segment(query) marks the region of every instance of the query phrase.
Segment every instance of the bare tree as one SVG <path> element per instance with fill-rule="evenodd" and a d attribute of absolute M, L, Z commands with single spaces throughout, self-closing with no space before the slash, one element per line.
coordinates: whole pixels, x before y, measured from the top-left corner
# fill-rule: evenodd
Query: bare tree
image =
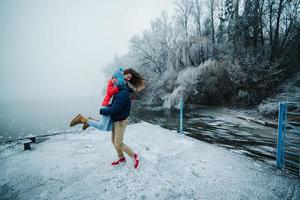
<path fill-rule="evenodd" d="M 214 22 L 215 20 L 215 13 L 216 7 L 217 5 L 216 0 L 209 0 L 207 1 L 208 5 L 209 17 L 211 25 L 211 38 L 213 46 L 215 43 L 215 26 L 214 28 L 215 24 Z"/>
<path fill-rule="evenodd" d="M 292 33 L 292 27 L 294 27 L 298 20 L 298 24 L 299 22 L 300 18 L 299 14 L 300 0 L 293 0 L 289 2 L 285 8 L 286 8 L 283 13 L 284 17 L 283 26 L 284 31 L 283 32 L 282 41 L 279 50 L 279 52 L 284 52 L 287 48 L 289 46 L 293 43 L 297 36 L 297 31 L 294 31 L 294 33 Z M 299 32 L 300 32 L 299 28 L 298 31 Z"/>
<path fill-rule="evenodd" d="M 280 23 L 282 14 L 286 1 L 287 0 L 279 0 L 277 11 L 275 32 L 274 35 L 274 44 L 271 46 L 273 46 L 272 51 L 272 55 L 276 56 L 277 58 L 279 51 L 279 39 Z"/>
<path fill-rule="evenodd" d="M 173 3 L 175 4 L 175 8 L 176 14 L 175 18 L 178 24 L 183 27 L 184 31 L 186 37 L 188 37 L 189 25 L 190 23 L 193 5 L 192 1 L 190 0 L 177 0 Z"/>
<path fill-rule="evenodd" d="M 201 24 L 202 16 L 201 3 L 199 0 L 194 0 L 194 5 L 192 15 L 193 13 L 194 20 L 196 24 L 197 35 L 200 36 L 201 36 Z"/>

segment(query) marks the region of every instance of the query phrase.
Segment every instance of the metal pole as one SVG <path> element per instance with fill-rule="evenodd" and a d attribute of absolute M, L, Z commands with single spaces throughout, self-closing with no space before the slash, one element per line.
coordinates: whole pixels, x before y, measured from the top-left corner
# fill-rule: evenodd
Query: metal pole
<path fill-rule="evenodd" d="M 286 135 L 287 119 L 287 104 L 285 101 L 283 104 L 283 124 L 282 139 L 282 168 L 284 165 L 285 159 L 286 139 Z"/>
<path fill-rule="evenodd" d="M 283 168 L 284 158 L 284 134 L 285 127 L 284 120 L 286 120 L 286 104 L 283 102 L 279 102 L 279 106 L 278 121 L 278 134 L 277 143 L 276 160 L 276 164 L 277 168 L 281 169 Z"/>
<path fill-rule="evenodd" d="M 181 96 L 180 101 L 180 134 L 183 134 L 183 99 Z"/>

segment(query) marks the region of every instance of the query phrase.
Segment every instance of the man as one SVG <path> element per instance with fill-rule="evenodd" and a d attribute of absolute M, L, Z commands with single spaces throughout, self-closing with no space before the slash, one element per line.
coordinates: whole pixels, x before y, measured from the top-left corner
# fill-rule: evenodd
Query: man
<path fill-rule="evenodd" d="M 135 153 L 125 144 L 123 142 L 125 132 L 128 122 L 128 117 L 130 114 L 131 105 L 130 92 L 127 83 L 132 77 L 134 83 L 137 84 L 132 86 L 139 86 L 140 82 L 144 83 L 142 77 L 132 69 L 128 69 L 126 75 L 131 74 L 130 79 L 127 77 L 125 82 L 123 70 L 120 69 L 113 74 L 113 78 L 117 80 L 118 92 L 114 95 L 112 104 L 110 106 L 104 107 L 100 109 L 100 115 L 110 116 L 113 122 L 112 127 L 112 142 L 118 155 L 119 159 L 116 161 L 112 162 L 112 167 L 126 162 L 126 159 L 124 155 L 124 152 L 129 155 L 133 159 L 135 168 L 138 168 L 140 163 L 139 160 L 138 155 Z M 80 114 L 79 114 L 71 121 L 70 125 L 71 127 L 79 124 L 83 124 L 83 129 L 87 128 L 92 120 L 87 118 Z M 132 76 L 132 72 L 135 72 Z M 97 128 L 99 126 L 93 126 Z"/>
<path fill-rule="evenodd" d="M 111 107 L 100 108 L 100 114 L 103 115 L 110 115 L 113 121 L 112 138 L 112 142 L 118 155 L 119 159 L 116 161 L 112 162 L 112 166 L 115 166 L 126 162 L 126 159 L 124 155 L 124 152 L 133 159 L 134 163 L 134 167 L 137 169 L 138 168 L 140 163 L 139 160 L 138 155 L 131 150 L 127 145 L 123 143 L 124 136 L 126 127 L 128 123 L 128 117 L 130 113 L 131 105 L 130 93 L 128 88 L 126 84 L 118 85 L 119 89 L 119 93 L 115 94 Z"/>

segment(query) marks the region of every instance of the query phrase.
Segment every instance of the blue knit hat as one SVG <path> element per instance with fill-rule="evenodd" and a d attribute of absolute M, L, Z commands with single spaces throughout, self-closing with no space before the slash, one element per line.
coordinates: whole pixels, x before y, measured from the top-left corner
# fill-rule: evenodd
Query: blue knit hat
<path fill-rule="evenodd" d="M 124 74 L 122 66 L 121 68 L 120 66 L 118 70 L 114 72 L 113 77 L 117 79 L 117 82 L 118 83 L 114 84 L 118 86 L 126 83 L 124 78 Z"/>

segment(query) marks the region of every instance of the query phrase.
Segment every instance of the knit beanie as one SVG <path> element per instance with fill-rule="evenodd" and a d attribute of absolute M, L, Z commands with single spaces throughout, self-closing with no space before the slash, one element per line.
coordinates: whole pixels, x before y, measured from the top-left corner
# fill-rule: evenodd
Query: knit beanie
<path fill-rule="evenodd" d="M 118 86 L 126 83 L 124 78 L 124 74 L 123 69 L 121 66 L 117 71 L 114 72 L 113 77 L 117 79 L 117 83 L 114 85 Z"/>

